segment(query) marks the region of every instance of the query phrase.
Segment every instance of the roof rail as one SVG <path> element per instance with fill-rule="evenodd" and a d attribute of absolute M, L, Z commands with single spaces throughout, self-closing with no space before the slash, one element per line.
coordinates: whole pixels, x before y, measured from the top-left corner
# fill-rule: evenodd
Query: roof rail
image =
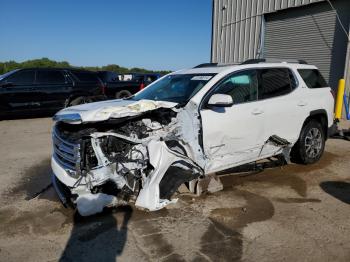
<path fill-rule="evenodd" d="M 214 67 L 218 65 L 218 63 L 204 63 L 200 64 L 192 68 L 197 68 L 210 67 Z"/>
<path fill-rule="evenodd" d="M 248 60 L 247 60 L 241 63 L 241 65 L 250 64 L 254 64 L 259 63 L 266 62 L 266 59 L 250 59 Z"/>
<path fill-rule="evenodd" d="M 304 64 L 308 64 L 305 60 L 287 59 L 268 58 L 267 58 L 262 58 L 264 59 L 251 59 L 244 61 L 241 65 L 249 64 L 264 63 L 293 63 Z"/>

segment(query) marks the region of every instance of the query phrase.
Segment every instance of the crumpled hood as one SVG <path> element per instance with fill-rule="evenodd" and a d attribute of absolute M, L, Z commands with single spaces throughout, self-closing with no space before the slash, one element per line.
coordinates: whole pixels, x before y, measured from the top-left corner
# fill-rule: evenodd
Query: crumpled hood
<path fill-rule="evenodd" d="M 59 121 L 68 122 L 73 124 L 77 124 L 85 122 L 94 122 L 103 121 L 107 120 L 111 118 L 119 118 L 138 115 L 144 112 L 154 110 L 160 108 L 171 108 L 176 107 L 177 103 L 163 101 L 143 100 L 138 101 L 118 99 L 116 100 L 110 100 L 79 105 L 63 109 L 56 113 L 54 117 L 54 121 Z"/>

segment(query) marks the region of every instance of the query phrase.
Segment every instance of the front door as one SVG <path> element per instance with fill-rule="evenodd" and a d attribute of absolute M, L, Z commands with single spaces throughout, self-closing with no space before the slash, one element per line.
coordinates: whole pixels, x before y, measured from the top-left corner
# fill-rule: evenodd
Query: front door
<path fill-rule="evenodd" d="M 203 107 L 200 112 L 202 121 L 203 143 L 205 154 L 208 159 L 208 163 L 205 168 L 206 173 L 215 172 L 255 160 L 259 153 L 264 143 L 264 110 L 261 103 L 257 101 L 258 91 L 258 79 L 256 70 L 245 70 L 231 75 L 225 78 L 216 85 L 212 90 L 209 96 L 205 98 Z M 231 107 L 210 107 L 206 106 L 207 101 L 212 94 L 226 94 L 231 95 L 234 103 Z"/>
<path fill-rule="evenodd" d="M 24 111 L 29 110 L 38 109 L 40 105 L 38 99 L 34 83 L 35 77 L 35 70 L 24 69 L 14 73 L 9 76 L 2 81 L 2 94 L 6 108 L 8 108 L 7 110 L 14 112 L 17 111 Z"/>

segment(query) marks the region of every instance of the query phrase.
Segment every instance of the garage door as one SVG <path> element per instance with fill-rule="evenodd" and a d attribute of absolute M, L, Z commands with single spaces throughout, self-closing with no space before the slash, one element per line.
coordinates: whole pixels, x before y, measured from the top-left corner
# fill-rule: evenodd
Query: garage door
<path fill-rule="evenodd" d="M 310 64 L 315 64 L 320 70 L 332 87 L 335 87 L 337 80 L 332 78 L 332 62 L 336 21 L 336 15 L 334 11 L 330 9 L 328 5 L 322 3 L 290 9 L 265 15 L 265 31 L 264 56 L 270 58 L 295 59 L 301 59 L 305 60 Z"/>

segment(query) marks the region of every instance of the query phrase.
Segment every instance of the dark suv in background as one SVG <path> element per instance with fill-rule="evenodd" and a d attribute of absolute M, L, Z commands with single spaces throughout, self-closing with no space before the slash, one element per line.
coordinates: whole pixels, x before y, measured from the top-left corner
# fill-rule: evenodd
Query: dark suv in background
<path fill-rule="evenodd" d="M 96 73 L 84 70 L 76 69 L 30 68 L 26 69 L 20 69 L 9 72 L 0 76 L 0 116 L 8 115 L 32 113 L 40 111 L 47 113 L 53 113 L 67 106 L 75 105 L 104 99 L 103 93 L 104 89 L 103 84 L 96 74 Z"/>
<path fill-rule="evenodd" d="M 118 74 L 114 72 L 108 71 L 100 71 L 96 73 L 102 81 L 105 87 L 105 94 L 109 99 L 120 98 L 124 98 L 129 97 L 134 94 L 141 90 L 148 85 L 161 77 L 161 75 L 156 73 L 145 73 L 147 74 L 136 73 L 126 74 L 132 76 L 131 80 L 119 80 L 119 76 L 123 77 L 123 74 Z"/>

